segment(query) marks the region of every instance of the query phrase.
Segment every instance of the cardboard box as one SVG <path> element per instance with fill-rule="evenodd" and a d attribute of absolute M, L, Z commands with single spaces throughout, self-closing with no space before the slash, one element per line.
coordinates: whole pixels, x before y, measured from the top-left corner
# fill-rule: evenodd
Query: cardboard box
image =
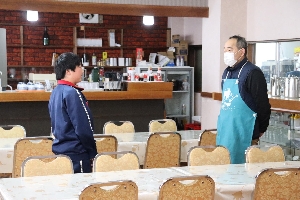
<path fill-rule="evenodd" d="M 174 53 L 175 52 L 169 51 L 165 52 L 157 52 L 158 54 L 168 57 L 170 59 L 174 59 L 175 58 Z"/>
<path fill-rule="evenodd" d="M 180 41 L 180 35 L 172 35 L 171 44 L 172 47 L 179 47 Z"/>
<path fill-rule="evenodd" d="M 108 32 L 108 43 L 110 47 L 115 47 L 115 29 L 109 29 Z"/>
<path fill-rule="evenodd" d="M 188 55 L 188 42 L 183 40 L 184 41 L 180 41 L 179 45 L 180 46 L 176 48 L 176 54 L 179 55 Z"/>

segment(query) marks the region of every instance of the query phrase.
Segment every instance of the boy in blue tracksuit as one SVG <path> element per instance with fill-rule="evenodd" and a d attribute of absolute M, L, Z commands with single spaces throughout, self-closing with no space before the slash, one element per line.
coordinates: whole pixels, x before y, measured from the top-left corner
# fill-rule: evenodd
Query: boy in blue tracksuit
<path fill-rule="evenodd" d="M 69 156 L 73 163 L 74 173 L 81 173 L 79 172 L 87 173 L 93 171 L 91 166 L 93 158 L 97 155 L 96 144 L 93 135 L 94 131 L 93 118 L 86 99 L 82 92 L 83 89 L 76 86 L 77 83 L 81 81 L 82 71 L 80 59 L 76 54 L 70 53 L 64 53 L 59 56 L 55 67 L 56 79 L 58 80 L 58 84 L 51 94 L 48 107 L 51 120 L 52 131 L 55 138 L 53 142 L 52 150 L 56 154 L 63 154 Z"/>

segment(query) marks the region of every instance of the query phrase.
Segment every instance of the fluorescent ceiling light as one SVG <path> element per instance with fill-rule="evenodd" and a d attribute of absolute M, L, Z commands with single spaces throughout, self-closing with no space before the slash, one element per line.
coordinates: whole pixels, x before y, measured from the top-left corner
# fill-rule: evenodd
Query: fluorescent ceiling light
<path fill-rule="evenodd" d="M 35 11 L 27 10 L 27 20 L 30 21 L 37 21 L 38 19 L 38 11 Z"/>
<path fill-rule="evenodd" d="M 154 23 L 154 16 L 143 16 L 143 24 L 146 25 L 153 25 Z"/>

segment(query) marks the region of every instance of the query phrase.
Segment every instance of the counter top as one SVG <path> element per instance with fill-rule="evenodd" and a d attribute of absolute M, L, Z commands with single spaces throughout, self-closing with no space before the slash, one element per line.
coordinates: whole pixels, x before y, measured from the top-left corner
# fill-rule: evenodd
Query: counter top
<path fill-rule="evenodd" d="M 86 96 L 87 100 L 124 100 L 145 99 L 163 99 L 172 98 L 172 94 L 173 84 L 172 82 L 127 82 L 127 91 L 83 91 L 84 95 Z M 0 91 L 0 102 L 13 102 L 36 101 L 48 101 L 50 97 L 51 92 L 47 92 L 41 91 L 43 92 L 33 91 Z"/>
<path fill-rule="evenodd" d="M 271 109 L 273 110 L 287 112 L 296 113 L 300 113 L 300 98 L 293 99 L 289 98 L 273 97 L 269 95 L 269 101 L 271 105 Z M 220 101 L 222 100 L 222 93 L 213 92 L 211 96 L 212 96 L 212 99 Z M 206 95 L 210 93 L 206 92 L 205 92 L 203 97 L 207 97 L 210 95 Z"/>

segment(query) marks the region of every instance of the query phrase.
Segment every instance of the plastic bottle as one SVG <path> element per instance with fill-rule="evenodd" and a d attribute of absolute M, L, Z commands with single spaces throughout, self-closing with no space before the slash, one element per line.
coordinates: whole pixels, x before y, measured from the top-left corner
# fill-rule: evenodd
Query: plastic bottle
<path fill-rule="evenodd" d="M 184 104 L 182 104 L 182 112 L 181 113 L 182 115 L 186 115 L 186 105 Z"/>
<path fill-rule="evenodd" d="M 184 56 L 182 56 L 180 60 L 180 66 L 184 66 Z"/>
<path fill-rule="evenodd" d="M 181 66 L 180 57 L 181 56 L 176 56 L 176 66 Z"/>

